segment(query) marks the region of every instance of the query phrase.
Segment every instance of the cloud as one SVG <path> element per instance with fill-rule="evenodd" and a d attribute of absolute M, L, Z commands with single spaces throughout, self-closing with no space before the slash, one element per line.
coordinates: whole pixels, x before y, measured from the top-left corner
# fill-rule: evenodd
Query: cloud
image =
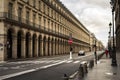
<path fill-rule="evenodd" d="M 86 28 L 95 34 L 98 39 L 102 41 L 105 46 L 107 44 L 108 36 L 108 27 L 109 23 L 111 20 L 111 12 L 110 5 L 108 0 L 60 0 L 76 17 Z"/>

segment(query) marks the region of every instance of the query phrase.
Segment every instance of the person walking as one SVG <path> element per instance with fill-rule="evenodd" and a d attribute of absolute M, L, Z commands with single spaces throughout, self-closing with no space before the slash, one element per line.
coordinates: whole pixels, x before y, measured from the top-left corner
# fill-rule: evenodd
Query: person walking
<path fill-rule="evenodd" d="M 106 58 L 108 58 L 108 53 L 109 53 L 107 49 L 105 50 Z"/>

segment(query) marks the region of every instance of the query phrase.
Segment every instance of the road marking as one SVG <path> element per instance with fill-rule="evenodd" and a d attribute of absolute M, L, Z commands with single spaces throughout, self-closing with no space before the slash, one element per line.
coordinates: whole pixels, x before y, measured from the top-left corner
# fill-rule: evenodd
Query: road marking
<path fill-rule="evenodd" d="M 70 63 L 74 61 L 72 60 L 70 60 L 65 63 Z"/>
<path fill-rule="evenodd" d="M 73 79 L 74 79 L 78 73 L 78 71 L 77 71 L 68 78 Z"/>
<path fill-rule="evenodd" d="M 20 72 L 11 74 L 6 75 L 2 76 L 0 76 L 0 80 L 1 80 L 13 77 L 17 76 L 28 73 L 42 69 L 46 69 L 47 68 L 58 65 L 63 63 L 67 61 L 65 60 L 66 61 L 62 61 L 54 64 L 43 66 L 39 68 L 32 69 Z"/>
<path fill-rule="evenodd" d="M 75 63 L 79 63 L 81 61 L 74 61 L 76 62 L 72 62 Z"/>

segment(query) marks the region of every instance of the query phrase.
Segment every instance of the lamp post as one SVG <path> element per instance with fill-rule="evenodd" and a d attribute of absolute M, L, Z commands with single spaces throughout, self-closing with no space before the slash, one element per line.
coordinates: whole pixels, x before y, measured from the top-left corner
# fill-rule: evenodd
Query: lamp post
<path fill-rule="evenodd" d="M 110 5 L 111 3 L 112 13 L 112 19 L 113 31 L 113 44 L 112 57 L 112 64 L 110 65 L 114 66 L 117 66 L 116 55 L 115 42 L 114 29 L 114 7 L 115 3 L 114 0 L 111 0 Z"/>
<path fill-rule="evenodd" d="M 110 21 L 109 26 L 109 31 L 110 29 L 109 33 L 108 42 L 108 48 L 110 57 L 111 59 L 111 29 L 112 23 Z"/>
<path fill-rule="evenodd" d="M 69 39 L 68 42 L 70 45 L 70 59 L 72 59 L 72 42 L 73 42 L 72 38 L 72 34 L 70 33 Z"/>
<path fill-rule="evenodd" d="M 94 37 L 94 45 L 95 53 L 94 51 L 95 58 L 95 62 L 97 65 L 97 56 L 96 49 L 97 51 L 96 43 L 96 39 Z"/>

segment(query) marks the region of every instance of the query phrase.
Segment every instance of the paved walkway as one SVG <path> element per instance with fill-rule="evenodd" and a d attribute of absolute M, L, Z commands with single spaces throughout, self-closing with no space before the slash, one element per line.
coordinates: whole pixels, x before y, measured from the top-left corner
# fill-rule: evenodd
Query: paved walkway
<path fill-rule="evenodd" d="M 116 67 L 112 67 L 111 64 L 111 59 L 105 57 L 105 54 L 102 58 L 102 59 L 99 60 L 97 66 L 95 63 L 95 66 L 91 69 L 89 69 L 89 71 L 85 76 L 83 79 L 74 79 L 77 80 L 120 80 L 120 65 L 119 65 Z"/>

